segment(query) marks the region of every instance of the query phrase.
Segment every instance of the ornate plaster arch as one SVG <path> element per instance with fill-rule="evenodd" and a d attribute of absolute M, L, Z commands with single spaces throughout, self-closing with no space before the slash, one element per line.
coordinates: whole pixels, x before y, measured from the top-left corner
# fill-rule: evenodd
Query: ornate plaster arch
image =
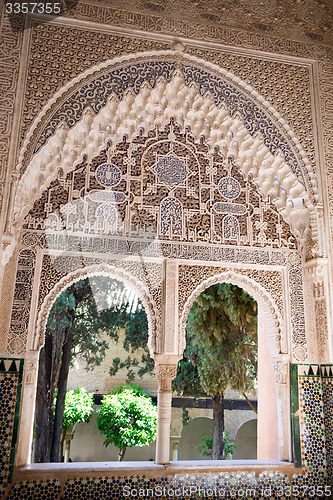
<path fill-rule="evenodd" d="M 310 163 L 295 134 L 276 110 L 253 89 L 234 75 L 215 65 L 185 54 L 178 54 L 172 51 L 161 51 L 126 56 L 103 63 L 83 73 L 58 92 L 36 119 L 26 139 L 21 152 L 19 169 L 24 172 L 17 185 L 13 210 L 15 223 L 19 226 L 28 210 L 55 177 L 58 169 L 69 172 L 84 158 L 90 159 L 109 143 L 118 143 L 125 134 L 129 139 L 142 128 L 147 132 L 152 127 L 162 127 L 172 117 L 184 127 L 189 127 L 195 138 L 204 137 L 205 142 L 212 148 L 218 148 L 224 157 L 231 156 L 245 174 L 251 174 L 265 196 L 269 195 L 298 234 L 304 237 L 310 224 L 315 222 L 315 218 L 310 219 L 309 214 L 318 198 L 315 176 L 310 167 Z M 103 85 L 110 90 L 101 91 Z"/>
<path fill-rule="evenodd" d="M 45 298 L 41 306 L 37 321 L 33 345 L 35 350 L 39 349 L 44 344 L 44 333 L 49 313 L 56 299 L 60 296 L 63 291 L 73 284 L 88 277 L 97 276 L 105 276 L 117 279 L 135 291 L 143 304 L 147 315 L 148 323 L 148 345 L 152 358 L 156 350 L 156 341 L 160 331 L 160 320 L 156 305 L 151 297 L 147 287 L 135 277 L 125 270 L 111 265 L 101 264 L 78 269 L 64 276 L 52 289 Z"/>
<path fill-rule="evenodd" d="M 251 295 L 257 302 L 261 306 L 265 316 L 267 324 L 268 336 L 268 346 L 273 356 L 279 356 L 281 352 L 281 334 L 283 330 L 283 323 L 282 318 L 273 300 L 265 289 L 252 279 L 244 275 L 239 274 L 233 270 L 228 272 L 217 274 L 202 281 L 195 288 L 191 293 L 185 303 L 180 316 L 179 339 L 180 346 L 178 351 L 182 353 L 186 345 L 185 332 L 187 317 L 192 306 L 197 297 L 207 288 L 215 284 L 224 282 L 239 286 Z"/>

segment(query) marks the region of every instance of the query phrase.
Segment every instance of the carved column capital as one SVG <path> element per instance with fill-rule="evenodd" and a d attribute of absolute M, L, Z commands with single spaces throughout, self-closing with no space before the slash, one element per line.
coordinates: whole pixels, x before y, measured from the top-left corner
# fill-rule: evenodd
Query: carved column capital
<path fill-rule="evenodd" d="M 155 370 L 156 376 L 158 380 L 158 386 L 159 390 L 167 391 L 171 391 L 171 387 L 172 381 L 176 376 L 177 372 L 177 365 L 171 364 L 161 364 L 155 363 Z"/>
<path fill-rule="evenodd" d="M 317 202 L 310 214 L 310 222 L 312 229 L 312 234 L 313 244 L 312 253 L 315 258 L 327 255 L 327 243 L 325 237 L 324 209 L 322 202 Z"/>
<path fill-rule="evenodd" d="M 33 385 L 36 383 L 39 357 L 39 352 L 37 351 L 31 351 L 27 353 L 25 364 L 25 384 L 28 385 Z"/>
<path fill-rule="evenodd" d="M 155 366 L 156 377 L 160 380 L 165 379 L 171 379 L 171 380 L 175 378 L 177 373 L 177 365 L 161 364 L 156 363 Z"/>
<path fill-rule="evenodd" d="M 275 372 L 276 376 L 276 380 L 277 384 L 281 385 L 285 385 L 287 384 L 288 374 L 288 364 L 286 361 L 280 360 L 275 360 L 273 364 L 273 368 Z"/>
<path fill-rule="evenodd" d="M 326 258 L 315 258 L 317 259 L 312 259 L 306 262 L 305 265 L 305 273 L 310 277 L 313 282 L 317 284 L 324 281 L 325 275 L 327 271 L 327 268 L 328 262 Z"/>

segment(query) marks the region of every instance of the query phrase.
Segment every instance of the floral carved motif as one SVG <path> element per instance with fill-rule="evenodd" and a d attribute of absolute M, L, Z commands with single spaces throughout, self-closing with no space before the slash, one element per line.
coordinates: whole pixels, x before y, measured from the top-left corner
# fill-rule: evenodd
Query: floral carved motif
<path fill-rule="evenodd" d="M 16 26 L 17 30 L 13 31 L 13 26 L 11 26 L 2 4 L 0 7 L 0 104 L 0 212 L 4 196 L 4 184 L 8 173 L 9 157 L 9 151 L 12 133 L 14 133 L 12 126 L 14 115 L 15 103 L 17 98 L 19 69 L 23 35 L 19 25 Z"/>
<path fill-rule="evenodd" d="M 157 379 L 161 380 L 170 379 L 172 379 L 171 380 L 175 378 L 177 373 L 177 365 L 171 365 L 157 364 L 156 362 L 155 367 L 155 371 Z"/>
<path fill-rule="evenodd" d="M 217 283 L 225 282 L 232 283 L 242 288 L 252 295 L 261 305 L 264 309 L 268 326 L 269 338 L 269 344 L 273 353 L 279 354 L 281 351 L 281 337 L 285 335 L 283 322 L 284 312 L 284 307 L 282 299 L 282 283 L 281 274 L 277 271 L 266 271 L 246 269 L 237 269 L 223 268 L 214 266 L 186 265 L 179 265 L 178 292 L 179 290 L 179 319 L 180 323 L 179 344 L 180 353 L 185 346 L 185 328 L 188 314 L 195 299 L 208 287 Z"/>

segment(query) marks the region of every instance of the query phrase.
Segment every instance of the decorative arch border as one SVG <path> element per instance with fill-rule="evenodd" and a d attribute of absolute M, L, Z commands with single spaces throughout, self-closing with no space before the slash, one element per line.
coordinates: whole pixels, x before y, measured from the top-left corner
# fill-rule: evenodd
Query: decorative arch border
<path fill-rule="evenodd" d="M 133 289 L 141 300 L 146 312 L 148 321 L 148 346 L 151 356 L 154 356 L 161 326 L 160 323 L 160 317 L 158 313 L 157 308 L 148 290 L 143 283 L 126 270 L 111 265 L 101 264 L 78 269 L 71 272 L 59 280 L 59 281 L 45 297 L 38 315 L 34 338 L 34 349 L 38 350 L 44 343 L 44 334 L 48 317 L 53 304 L 63 291 L 73 284 L 88 277 L 99 276 L 113 277 Z"/>
<path fill-rule="evenodd" d="M 92 143 L 100 134 L 96 131 L 90 130 L 91 123 L 101 110 L 106 108 L 108 99 L 113 98 L 122 102 L 129 91 L 136 96 L 144 84 L 151 89 L 155 87 L 160 77 L 170 79 L 176 70 L 182 69 L 186 86 L 196 85 L 200 96 L 210 95 L 217 107 L 225 105 L 231 117 L 241 116 L 248 134 L 254 139 L 259 132 L 263 144 L 274 157 L 276 152 L 280 150 L 289 169 L 288 183 L 291 189 L 290 211 L 295 206 L 296 210 L 304 208 L 302 204 L 302 196 L 309 202 L 311 210 L 318 199 L 318 191 L 310 163 L 294 132 L 272 106 L 250 86 L 231 73 L 216 65 L 186 54 L 175 53 L 174 51 L 154 51 L 119 57 L 90 68 L 67 84 L 46 105 L 35 120 L 22 146 L 18 169 L 24 171 L 24 165 L 28 162 L 27 168 L 17 185 L 13 212 L 18 215 L 30 204 L 25 192 L 26 185 L 30 185 L 28 174 L 35 161 L 37 170 L 34 174 L 33 198 L 37 198 L 53 178 L 49 166 L 55 154 L 60 167 L 66 164 L 65 170 L 72 170 L 85 155 L 92 156 L 88 146 L 80 146 L 82 135 L 86 131 L 92 135 Z M 38 142 L 47 124 L 52 132 L 37 151 L 32 151 L 34 136 Z M 264 185 L 271 185 L 271 191 L 275 192 L 274 197 L 279 196 L 279 175 L 273 174 L 278 178 L 263 179 Z M 71 131 L 76 145 L 62 155 L 61 144 Z M 112 79 L 112 90 L 100 95 L 102 84 L 110 75 L 118 81 L 118 89 Z M 72 108 L 69 100 L 73 98 L 80 109 L 77 120 L 73 119 Z M 131 79 L 130 69 L 143 74 L 137 82 Z M 89 99 L 85 96 L 86 92 L 91 93 L 98 80 L 99 82 L 97 94 Z M 109 133 L 102 130 L 103 139 L 100 147 L 106 146 Z M 298 180 L 299 187 L 290 184 L 291 172 Z M 239 106 L 232 101 L 230 94 L 237 96 Z M 72 130 L 80 120 L 82 130 Z M 263 117 L 265 123 L 259 123 L 259 117 Z M 122 131 L 126 134 L 126 127 L 117 128 Z M 37 155 L 45 149 L 44 157 Z M 232 144 L 231 149 L 237 149 L 237 144 Z M 280 191 L 283 200 L 285 188 Z M 301 197 L 293 199 L 296 192 Z M 53 166 L 54 176 L 57 169 Z M 111 67 L 112 71 L 106 72 Z"/>
<path fill-rule="evenodd" d="M 185 303 L 180 317 L 179 340 L 179 352 L 183 352 L 186 345 L 185 332 L 187 317 L 192 306 L 197 297 L 207 288 L 215 284 L 224 282 L 239 286 L 251 295 L 263 309 L 267 324 L 268 338 L 268 346 L 273 357 L 281 356 L 281 333 L 283 329 L 283 325 L 282 318 L 273 300 L 266 290 L 255 281 L 245 275 L 239 274 L 233 271 L 229 271 L 224 273 L 220 273 L 203 280 L 192 291 Z"/>
<path fill-rule="evenodd" d="M 22 165 L 29 144 L 37 132 L 38 126 L 42 121 L 47 122 L 55 112 L 57 112 L 61 106 L 66 104 L 66 100 L 70 97 L 73 92 L 81 88 L 83 83 L 87 85 L 104 74 L 109 67 L 118 68 L 124 68 L 124 64 L 130 65 L 134 60 L 140 63 L 155 62 L 161 62 L 164 60 L 173 60 L 173 64 L 186 63 L 190 63 L 196 65 L 200 68 L 216 76 L 224 77 L 236 87 L 241 89 L 251 101 L 256 102 L 258 107 L 253 110 L 260 113 L 260 107 L 262 107 L 265 114 L 267 114 L 275 127 L 282 129 L 284 133 L 293 144 L 302 160 L 305 176 L 311 168 L 311 164 L 304 149 L 301 145 L 295 133 L 276 109 L 262 96 L 251 86 L 232 73 L 213 63 L 186 53 L 176 52 L 173 50 L 165 50 L 161 51 L 152 51 L 139 53 L 117 57 L 111 60 L 105 61 L 86 70 L 59 89 L 43 108 L 33 122 L 22 145 L 18 166 L 19 171 Z M 314 186 L 316 189 L 315 176 L 313 172 L 308 180 L 314 181 Z M 86 103 L 82 111 L 90 104 Z M 127 88 L 123 88 L 122 93 L 124 94 Z M 157 74 L 154 83 L 159 78 Z"/>

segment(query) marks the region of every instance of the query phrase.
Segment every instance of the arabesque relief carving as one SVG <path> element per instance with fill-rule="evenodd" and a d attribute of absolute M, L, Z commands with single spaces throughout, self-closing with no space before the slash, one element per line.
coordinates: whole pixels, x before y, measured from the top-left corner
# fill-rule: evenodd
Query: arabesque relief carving
<path fill-rule="evenodd" d="M 249 48 L 278 53 L 318 59 L 330 59 L 332 54 L 330 46 L 320 45 L 322 34 L 317 41 L 315 33 L 310 32 L 310 36 L 304 38 L 314 40 L 318 43 L 302 40 L 294 40 L 287 37 L 280 37 L 272 33 L 270 28 L 261 30 L 262 32 L 253 32 L 255 23 L 243 15 L 244 4 L 239 3 L 242 7 L 241 14 L 236 15 L 236 19 L 231 23 L 232 27 L 217 23 L 215 19 L 207 23 L 207 17 L 205 23 L 192 20 L 188 20 L 188 13 L 193 11 L 193 6 L 186 4 L 186 13 L 183 19 L 179 19 L 179 10 L 174 3 L 175 15 L 163 17 L 160 13 L 133 12 L 124 10 L 123 3 L 119 9 L 102 5 L 84 4 L 79 3 L 76 8 L 69 12 L 69 16 L 82 20 L 90 20 L 102 23 L 106 22 L 130 29 L 140 29 L 146 31 L 169 34 L 174 36 L 200 40 L 204 42 L 214 42 L 233 45 L 244 48 Z M 274 13 L 270 16 L 269 26 L 273 23 L 278 31 L 285 29 L 285 23 L 281 24 L 281 12 L 277 13 L 273 7 L 277 4 L 272 4 L 267 9 L 268 16 L 272 9 Z M 290 24 L 290 37 L 295 37 L 295 26 L 298 31 L 304 24 L 297 26 L 294 18 Z M 225 10 L 235 16 L 235 1 L 230 9 Z M 250 30 L 236 28 L 240 20 L 243 28 L 245 24 Z M 260 21 L 263 14 L 260 8 L 260 19 L 257 24 L 264 26 Z M 312 10 L 311 19 L 311 26 L 313 21 L 314 13 Z M 258 6 L 256 2 L 254 10 L 258 11 Z M 219 14 L 223 13 L 219 7 Z M 305 9 L 303 6 L 302 17 Z M 323 12 L 320 8 L 319 13 Z"/>
<path fill-rule="evenodd" d="M 1 212 L 4 195 L 4 186 L 6 178 L 8 174 L 9 158 L 9 152 L 11 137 L 14 132 L 12 126 L 14 115 L 15 102 L 17 98 L 19 68 L 22 45 L 22 32 L 18 31 L 14 32 L 9 22 L 7 17 L 3 12 L 3 4 L 0 7 L 0 34 L 1 38 L 0 47 L 0 212 Z"/>
<path fill-rule="evenodd" d="M 281 354 L 281 341 L 282 335 L 285 336 L 285 329 L 283 319 L 285 312 L 282 297 L 282 279 L 280 271 L 270 271 L 246 269 L 236 269 L 224 267 L 181 264 L 179 268 L 178 289 L 180 332 L 179 331 L 180 353 L 185 346 L 185 328 L 188 314 L 194 301 L 200 294 L 206 288 L 217 283 L 226 282 L 232 283 L 244 289 L 249 293 L 264 307 L 268 324 L 270 338 L 269 343 L 272 353 Z"/>
<path fill-rule="evenodd" d="M 154 86 L 139 83 L 125 92 L 119 89 L 123 100 L 119 101 L 115 85 L 111 97 L 103 89 L 103 96 L 106 106 L 100 109 L 78 108 L 75 114 L 69 114 L 70 103 L 64 104 L 54 116 L 53 125 L 59 124 L 54 137 L 50 136 L 53 127 L 46 128 L 36 145 L 37 151 L 28 170 L 24 175 L 18 187 L 14 209 L 18 222 L 22 217 L 22 206 L 28 207 L 50 183 L 59 167 L 66 174 L 84 158 L 89 162 L 92 158 L 92 153 L 110 143 L 108 156 L 112 157 L 112 149 L 120 150 L 119 142 L 125 134 L 132 139 L 130 150 L 126 151 L 126 162 L 135 162 L 135 152 L 139 143 L 148 139 L 152 125 L 163 130 L 171 118 L 175 118 L 175 126 L 181 126 L 188 137 L 193 134 L 194 142 L 199 135 L 206 137 L 201 147 L 209 146 L 206 152 L 207 161 L 214 162 L 214 154 L 219 153 L 222 157 L 231 159 L 238 164 L 245 175 L 251 174 L 259 184 L 262 194 L 276 203 L 281 213 L 289 221 L 302 246 L 308 234 L 310 221 L 307 205 L 311 206 L 312 200 L 318 196 L 313 173 L 306 166 L 306 157 L 302 154 L 302 167 L 298 164 L 301 152 L 289 144 L 277 128 L 273 141 L 274 125 L 269 118 L 257 113 L 255 118 L 246 113 L 246 109 L 255 106 L 249 99 L 245 106 L 240 104 L 244 99 L 243 94 L 227 82 L 218 84 L 219 78 L 211 76 L 209 85 L 188 83 L 200 75 L 200 71 L 190 66 L 177 66 L 174 62 L 165 62 L 138 65 L 147 73 L 155 67 Z M 180 216 L 182 208 L 173 196 L 166 196 L 162 206 L 173 210 L 172 223 L 179 236 L 182 232 L 181 226 L 175 222 Z M 227 225 L 224 234 L 231 239 L 237 239 L 238 223 L 234 214 L 228 214 Z M 104 216 L 112 224 L 116 216 L 112 208 L 104 206 L 99 209 L 100 222 Z M 180 113 L 181 108 L 176 103 L 180 97 L 188 103 L 185 116 Z M 34 178 L 38 185 L 29 193 L 33 172 L 37 167 L 39 174 Z M 184 169 L 182 182 L 187 182 L 194 174 Z M 161 162 L 154 173 L 162 172 L 159 179 L 164 182 Z M 215 204 L 216 210 L 225 211 L 225 205 Z M 127 72 L 122 69 L 115 72 L 125 78 Z M 172 144 L 174 131 L 170 130 L 171 135 L 167 142 Z M 167 233 L 169 224 L 164 224 L 162 230 Z M 207 109 L 209 121 L 202 119 Z M 221 90 L 214 90 L 215 79 Z M 204 70 L 201 75 L 206 78 L 208 73 Z M 114 123 L 108 126 L 111 115 Z M 56 154 L 59 149 L 63 151 L 62 155 Z M 105 79 L 114 78 L 111 73 Z M 173 153 L 170 148 L 169 161 Z M 77 102 L 74 94 L 72 102 Z"/>

